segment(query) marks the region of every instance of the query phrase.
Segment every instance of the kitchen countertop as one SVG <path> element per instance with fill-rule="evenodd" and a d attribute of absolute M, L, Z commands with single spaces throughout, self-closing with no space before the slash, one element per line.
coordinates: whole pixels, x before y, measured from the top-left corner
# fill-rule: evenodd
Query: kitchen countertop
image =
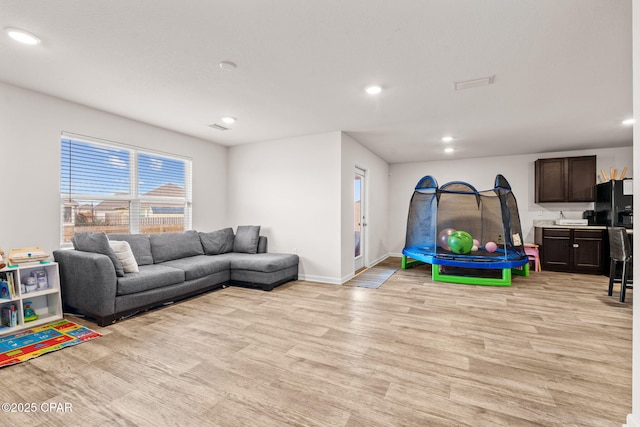
<path fill-rule="evenodd" d="M 606 230 L 607 227 L 602 225 L 556 225 L 554 220 L 534 220 L 533 223 L 534 227 L 545 228 L 575 229 L 603 230 Z M 633 234 L 633 229 L 627 229 L 627 233 Z"/>

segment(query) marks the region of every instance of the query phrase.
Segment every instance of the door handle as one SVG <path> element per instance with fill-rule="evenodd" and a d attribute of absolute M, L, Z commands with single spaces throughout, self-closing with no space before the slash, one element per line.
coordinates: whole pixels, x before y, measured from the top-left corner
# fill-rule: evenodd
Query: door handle
<path fill-rule="evenodd" d="M 578 248 L 579 246 L 579 244 L 575 244 L 574 242 L 573 247 L 574 248 Z"/>

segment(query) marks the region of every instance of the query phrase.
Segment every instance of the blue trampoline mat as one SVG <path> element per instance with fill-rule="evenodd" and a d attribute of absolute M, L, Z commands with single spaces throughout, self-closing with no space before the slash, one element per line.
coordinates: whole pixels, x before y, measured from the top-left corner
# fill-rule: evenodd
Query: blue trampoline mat
<path fill-rule="evenodd" d="M 515 250 L 507 250 L 506 252 L 501 248 L 492 253 L 482 249 L 465 255 L 455 254 L 433 245 L 427 246 L 416 246 L 403 249 L 403 254 L 413 259 L 430 264 L 442 265 L 455 267 L 495 269 L 514 268 L 520 267 L 528 263 L 528 258 L 525 253 L 520 253 Z"/>

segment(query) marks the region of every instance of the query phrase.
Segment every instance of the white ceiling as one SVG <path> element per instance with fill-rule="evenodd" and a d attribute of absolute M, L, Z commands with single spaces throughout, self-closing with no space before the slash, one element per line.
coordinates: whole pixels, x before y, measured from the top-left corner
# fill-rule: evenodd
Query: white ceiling
<path fill-rule="evenodd" d="M 342 129 L 389 163 L 628 146 L 632 143 L 632 129 L 619 123 L 632 115 L 631 0 L 188 0 L 1 0 L 0 27 L 18 27 L 39 35 L 43 42 L 34 48 L 16 44 L 3 32 L 0 36 L 0 80 L 228 146 Z M 452 82 L 492 76 L 496 79 L 490 86 L 454 91 Z M 207 127 L 227 114 L 239 119 L 224 132 Z M 454 135 L 454 155 L 443 154 L 443 135 Z M 367 95 L 363 89 L 374 82 L 385 89 L 377 98 Z M 223 71 L 217 64 L 225 60 L 237 63 L 236 71 Z"/>

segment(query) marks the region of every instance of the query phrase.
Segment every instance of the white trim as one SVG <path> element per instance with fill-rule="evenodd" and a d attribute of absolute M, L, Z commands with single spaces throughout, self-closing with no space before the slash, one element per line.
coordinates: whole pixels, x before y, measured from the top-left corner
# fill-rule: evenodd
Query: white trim
<path fill-rule="evenodd" d="M 321 276 L 305 275 L 299 275 L 299 280 L 324 283 L 329 284 L 343 285 L 344 284 L 356 276 L 355 273 L 351 273 L 339 279 L 335 278 Z M 389 254 L 384 255 L 372 262 L 369 268 L 374 266 L 390 257 L 398 257 L 402 255 L 396 256 Z"/>
<path fill-rule="evenodd" d="M 354 278 L 356 276 L 355 272 L 354 272 L 344 276 L 341 280 L 341 285 L 346 283 L 350 280 Z M 363 267 L 363 269 L 366 269 L 368 267 Z"/>
<path fill-rule="evenodd" d="M 185 220 L 185 230 L 191 230 L 193 227 L 193 187 L 192 183 L 193 175 L 193 162 L 191 158 L 189 161 L 185 162 Z"/>
<path fill-rule="evenodd" d="M 185 161 L 183 160 L 193 161 L 192 157 L 176 155 L 177 154 L 157 150 L 149 149 L 142 147 L 105 139 L 78 134 L 72 132 L 62 131 L 61 136 L 78 141 L 114 148 L 118 148 L 126 150 L 134 150 L 146 154 L 163 156 L 171 159 Z"/>
<path fill-rule="evenodd" d="M 353 274 L 357 269 L 370 267 L 370 262 L 368 262 L 368 232 L 367 228 L 368 214 L 367 210 L 368 200 L 368 174 L 367 169 L 356 164 L 355 163 L 352 175 L 361 177 L 360 194 L 360 255 L 353 258 Z M 360 262 L 356 266 L 356 259 Z M 355 194 L 351 196 L 353 201 Z M 352 238 L 353 240 L 353 234 L 351 234 Z M 354 277 L 352 274 L 350 278 Z"/>
<path fill-rule="evenodd" d="M 383 261 L 392 256 L 392 255 L 388 253 L 389 254 L 384 255 L 377 259 L 371 262 L 370 267 L 372 267 Z"/>
<path fill-rule="evenodd" d="M 341 285 L 342 283 L 340 279 L 323 276 L 307 275 L 299 275 L 298 280 L 305 281 L 324 283 L 326 284 Z"/>
<path fill-rule="evenodd" d="M 623 424 L 623 427 L 640 427 L 640 419 L 638 419 L 633 415 L 635 414 L 629 414 L 627 415 L 626 424 Z"/>
<path fill-rule="evenodd" d="M 132 234 L 139 234 L 141 230 L 140 225 L 140 207 L 138 189 L 139 180 L 138 179 L 138 154 L 137 150 L 130 148 L 131 159 L 130 164 L 130 194 L 133 196 L 129 206 L 130 210 L 128 219 L 129 223 L 129 232 Z"/>

